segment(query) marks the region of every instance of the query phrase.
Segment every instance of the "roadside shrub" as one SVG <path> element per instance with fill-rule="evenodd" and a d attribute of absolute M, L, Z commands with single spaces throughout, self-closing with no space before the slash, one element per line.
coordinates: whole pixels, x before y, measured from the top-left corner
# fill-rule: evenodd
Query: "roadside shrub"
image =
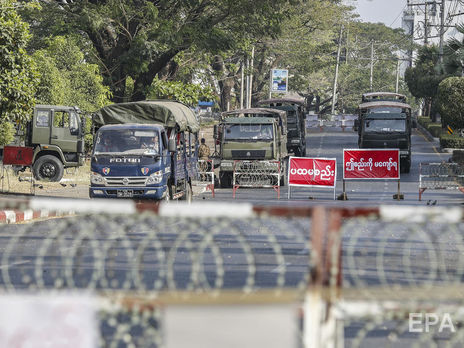
<path fill-rule="evenodd" d="M 454 150 L 452 156 L 451 161 L 457 163 L 464 164 L 464 150 Z"/>
<path fill-rule="evenodd" d="M 464 93 L 462 92 L 464 89 L 464 77 L 450 77 L 440 82 L 438 90 L 438 105 L 441 116 L 442 124 L 444 127 L 448 125 L 457 129 L 464 128 Z"/>
<path fill-rule="evenodd" d="M 6 145 L 12 142 L 14 138 L 14 135 L 15 131 L 13 123 L 5 120 L 0 123 L 0 145 Z"/>
<path fill-rule="evenodd" d="M 433 137 L 440 137 L 440 136 L 442 132 L 442 125 L 437 123 L 429 123 L 426 128 Z"/>
<path fill-rule="evenodd" d="M 420 116 L 416 118 L 418 119 L 417 120 L 419 124 L 425 128 L 427 128 L 428 124 L 432 123 L 431 122 L 431 119 L 427 116 Z"/>
<path fill-rule="evenodd" d="M 440 136 L 440 144 L 441 148 L 449 148 L 464 149 L 464 137 L 456 136 L 458 135 L 452 135 L 444 134 Z"/>

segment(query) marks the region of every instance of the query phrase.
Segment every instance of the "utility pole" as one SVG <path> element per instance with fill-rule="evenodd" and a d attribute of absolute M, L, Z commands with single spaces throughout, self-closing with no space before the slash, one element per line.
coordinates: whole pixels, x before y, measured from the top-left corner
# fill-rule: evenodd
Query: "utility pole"
<path fill-rule="evenodd" d="M 440 62 L 443 62 L 443 50 L 444 42 L 445 22 L 445 0 L 441 0 L 440 7 L 440 30 L 439 34 L 440 38 L 439 47 L 439 58 Z"/>
<path fill-rule="evenodd" d="M 396 83 L 395 92 L 398 93 L 399 89 L 399 85 L 400 69 L 400 59 L 401 58 L 397 57 L 397 61 L 396 78 Z"/>
<path fill-rule="evenodd" d="M 337 98 L 336 99 L 337 90 L 338 76 L 340 59 L 341 49 L 343 30 L 343 24 L 340 29 L 339 39 L 337 53 L 336 65 L 334 81 L 333 88 L 333 93 L 331 111 L 332 116 L 335 112 L 335 106 Z"/>
<path fill-rule="evenodd" d="M 425 4 L 425 9 L 424 28 L 424 45 L 428 45 L 429 27 L 429 15 L 428 8 L 429 10 L 428 1 L 426 1 Z"/>
<path fill-rule="evenodd" d="M 241 66 L 241 77 L 240 94 L 240 109 L 243 109 L 244 105 L 244 63 L 242 59 Z"/>
<path fill-rule="evenodd" d="M 246 65 L 247 72 L 246 75 L 246 87 L 245 104 L 245 108 L 248 108 L 248 103 L 250 91 L 250 77 L 249 72 L 250 62 L 249 58 L 247 58 Z"/>
<path fill-rule="evenodd" d="M 370 90 L 372 93 L 373 89 L 373 76 L 374 58 L 374 42 L 372 39 L 371 44 L 371 50 L 370 67 Z"/>
<path fill-rule="evenodd" d="M 248 103 L 248 108 L 251 108 L 252 94 L 253 77 L 254 59 L 254 53 L 255 49 L 253 45 L 252 49 L 251 58 L 250 79 L 250 83 L 249 81 L 250 87 L 250 89 L 248 97 L 249 98 Z"/>

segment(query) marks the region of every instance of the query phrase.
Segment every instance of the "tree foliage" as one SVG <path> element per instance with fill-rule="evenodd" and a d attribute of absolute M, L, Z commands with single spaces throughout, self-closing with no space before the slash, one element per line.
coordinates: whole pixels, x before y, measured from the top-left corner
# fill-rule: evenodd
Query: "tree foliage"
<path fill-rule="evenodd" d="M 163 72 L 176 55 L 193 47 L 201 51 L 206 51 L 212 54 L 233 48 L 246 38 L 277 34 L 282 17 L 282 5 L 289 0 L 227 0 L 205 1 L 184 1 L 164 0 L 158 1 L 138 0 L 122 1 L 109 0 L 105 1 L 74 2 L 52 1 L 44 3 L 41 13 L 30 13 L 28 17 L 36 23 L 34 30 L 43 34 L 47 32 L 53 35 L 74 32 L 81 32 L 92 46 L 96 61 L 101 65 L 105 83 L 109 86 L 113 96 L 113 101 L 122 101 L 125 95 L 126 80 L 129 76 L 134 82 L 134 89 L 130 99 L 135 100 L 144 99 L 155 76 Z"/>
<path fill-rule="evenodd" d="M 47 41 L 46 48 L 38 50 L 32 55 L 40 74 L 40 82 L 38 86 L 36 98 L 39 103 L 55 105 L 78 105 L 83 111 L 90 112 L 94 111 L 109 103 L 109 99 L 110 93 L 108 87 L 104 86 L 100 73 L 99 68 L 96 64 L 90 64 L 85 61 L 84 54 L 77 44 L 76 39 L 69 37 L 56 36 Z"/>
<path fill-rule="evenodd" d="M 152 84 L 149 90 L 148 97 L 150 99 L 170 99 L 179 101 L 191 106 L 197 106 L 199 101 L 212 101 L 216 99 L 216 95 L 211 87 L 203 87 L 199 84 L 185 83 L 178 81 L 166 81 L 155 79 Z"/>
<path fill-rule="evenodd" d="M 0 144 L 10 143 L 13 138 L 13 128 L 10 123 L 16 121 L 21 122 L 26 120 L 30 117 L 34 102 L 34 95 L 36 83 L 36 79 L 35 70 L 32 61 L 25 50 L 30 36 L 28 30 L 28 25 L 22 21 L 15 9 L 11 0 L 1 0 L 0 3 L 0 116 Z"/>
<path fill-rule="evenodd" d="M 445 79 L 439 84 L 437 100 L 443 126 L 450 125 L 451 127 L 460 129 L 464 128 L 464 77 L 450 77 Z"/>

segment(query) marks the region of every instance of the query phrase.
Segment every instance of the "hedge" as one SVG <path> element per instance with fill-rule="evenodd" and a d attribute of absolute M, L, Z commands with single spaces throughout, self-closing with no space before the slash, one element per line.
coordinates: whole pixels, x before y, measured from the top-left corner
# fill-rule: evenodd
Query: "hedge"
<path fill-rule="evenodd" d="M 437 123 L 429 123 L 426 128 L 433 137 L 440 137 L 440 136 L 442 133 L 442 128 L 441 124 Z"/>
<path fill-rule="evenodd" d="M 432 123 L 431 122 L 431 119 L 427 116 L 423 117 L 425 116 L 419 116 L 418 118 L 417 116 L 418 123 L 425 128 L 427 128 L 428 124 Z"/>
<path fill-rule="evenodd" d="M 440 136 L 440 144 L 441 148 L 449 148 L 464 149 L 464 137 L 462 137 L 455 135 L 450 135 L 444 134 Z"/>

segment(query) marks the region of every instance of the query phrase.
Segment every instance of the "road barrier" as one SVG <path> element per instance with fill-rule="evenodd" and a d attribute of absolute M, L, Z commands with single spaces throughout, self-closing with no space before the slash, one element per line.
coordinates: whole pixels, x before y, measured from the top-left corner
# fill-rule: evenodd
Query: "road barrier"
<path fill-rule="evenodd" d="M 427 189 L 438 190 L 456 189 L 464 193 L 464 166 L 457 163 L 449 163 L 443 162 L 441 163 L 420 163 L 419 170 L 419 201 L 422 201 L 422 195 Z"/>
<path fill-rule="evenodd" d="M 203 186 L 207 190 L 211 191 L 213 199 L 215 196 L 215 175 L 213 163 L 213 160 L 198 160 L 197 169 L 197 175 L 195 179 L 192 183 L 195 186 Z"/>
<path fill-rule="evenodd" d="M 281 347 L 282 327 L 247 315 L 258 310 L 264 317 L 297 323 L 297 317 L 281 311 L 282 306 L 289 309 L 302 305 L 300 345 L 306 347 L 432 346 L 447 344 L 461 347 L 464 343 L 464 330 L 461 323 L 464 318 L 464 238 L 463 210 L 459 208 L 388 206 L 361 208 L 349 207 L 253 206 L 246 203 L 234 204 L 202 203 L 190 204 L 138 204 L 124 201 L 52 200 L 33 198 L 29 200 L 0 201 L 0 208 L 17 209 L 35 209 L 39 205 L 51 211 L 72 207 L 81 216 L 44 222 L 39 225 L 20 225 L 2 235 L 0 287 L 10 294 L 20 294 L 27 290 L 46 292 L 61 290 L 83 290 L 95 294 L 100 346 L 179 347 L 171 342 L 183 337 L 194 347 L 201 346 L 194 340 L 203 340 L 201 347 L 229 347 L 224 332 L 227 318 L 234 318 L 243 330 L 232 339 L 242 339 L 243 347 L 257 347 L 253 337 L 258 319 L 267 336 L 272 342 L 265 347 Z M 198 336 L 185 336 L 190 327 Z"/>
<path fill-rule="evenodd" d="M 284 177 L 281 168 L 281 163 L 278 161 L 253 161 L 238 160 L 234 161 L 233 182 L 233 198 L 235 198 L 237 190 L 241 187 L 256 188 L 273 188 L 277 193 L 278 199 L 280 199 L 280 190 L 281 182 Z"/>

